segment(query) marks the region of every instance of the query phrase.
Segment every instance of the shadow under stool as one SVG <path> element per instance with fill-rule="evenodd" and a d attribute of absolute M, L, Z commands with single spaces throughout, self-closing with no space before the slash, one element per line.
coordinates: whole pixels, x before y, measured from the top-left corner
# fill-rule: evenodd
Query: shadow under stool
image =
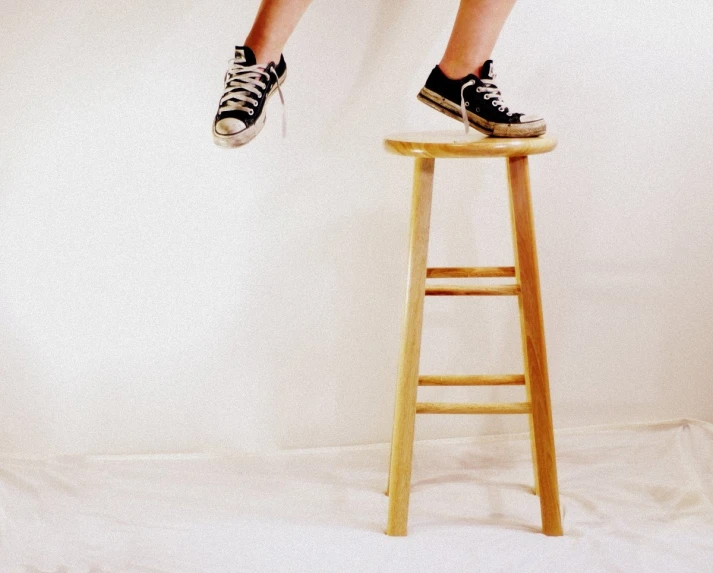
<path fill-rule="evenodd" d="M 535 493 L 539 495 L 543 533 L 552 536 L 562 535 L 555 453 L 539 277 L 529 179 L 528 155 L 547 153 L 556 147 L 556 141 L 550 137 L 507 139 L 443 132 L 425 132 L 389 136 L 384 141 L 385 148 L 392 153 L 415 158 L 409 237 L 409 257 L 406 300 L 402 326 L 402 341 L 399 365 L 388 484 L 389 512 L 386 534 L 396 536 L 406 536 L 416 414 L 528 414 L 535 482 Z M 489 158 L 506 157 L 514 251 L 514 267 L 483 267 L 427 268 L 427 260 L 434 171 L 436 158 Z M 479 296 L 516 296 L 518 300 L 524 367 L 523 375 L 418 375 L 425 296 Z M 521 385 L 525 387 L 526 402 L 494 404 L 417 402 L 418 386 L 489 386 L 493 385 Z M 515 278 L 513 284 L 479 286 L 445 285 L 427 285 L 427 278 L 493 278 Z"/>

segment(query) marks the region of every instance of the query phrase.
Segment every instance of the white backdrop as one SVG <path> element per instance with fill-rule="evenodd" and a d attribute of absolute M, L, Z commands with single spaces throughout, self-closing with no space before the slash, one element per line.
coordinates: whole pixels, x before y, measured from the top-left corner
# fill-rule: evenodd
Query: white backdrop
<path fill-rule="evenodd" d="M 423 0 L 315 1 L 285 50 L 288 138 L 281 139 L 279 98 L 272 99 L 267 126 L 257 140 L 239 151 L 214 148 L 209 131 L 232 46 L 246 35 L 258 0 L 81 1 L 18 0 L 3 4 L 0 38 L 0 451 L 19 453 L 129 453 L 301 447 L 385 441 L 389 438 L 405 281 L 411 160 L 385 154 L 379 140 L 390 131 L 458 128 L 457 124 L 417 102 L 415 96 L 444 47 L 458 3 Z M 713 372 L 713 200 L 709 166 L 713 144 L 712 4 L 691 0 L 681 9 L 672 3 L 519 1 L 494 53 L 499 83 L 513 109 L 543 113 L 560 144 L 555 153 L 531 159 L 555 423 L 558 428 L 681 417 L 713 420 L 710 379 Z M 437 168 L 430 265 L 510 265 L 511 247 L 503 161 L 439 161 Z M 517 310 L 513 300 L 460 300 L 427 301 L 422 372 L 520 372 Z M 526 430 L 523 417 L 420 417 L 417 438 Z M 423 395 L 435 399 L 512 399 L 514 389 L 434 390 Z"/>

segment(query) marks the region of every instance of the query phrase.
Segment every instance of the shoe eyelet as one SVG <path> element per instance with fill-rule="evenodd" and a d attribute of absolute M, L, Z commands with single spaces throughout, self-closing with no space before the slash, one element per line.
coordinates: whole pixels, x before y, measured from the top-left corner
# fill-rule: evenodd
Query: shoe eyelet
<path fill-rule="evenodd" d="M 480 108 L 478 107 L 477 106 L 475 110 L 477 114 L 478 113 L 480 112 Z"/>
<path fill-rule="evenodd" d="M 485 100 L 489 100 L 491 97 L 491 95 L 490 94 L 486 94 L 484 97 Z"/>
<path fill-rule="evenodd" d="M 493 101 L 491 102 L 493 106 L 497 106 L 498 105 L 497 101 Z"/>
<path fill-rule="evenodd" d="M 250 109 L 246 110 L 248 111 L 248 114 L 252 116 L 253 114 L 254 116 L 254 110 Z"/>
<path fill-rule="evenodd" d="M 469 102 L 466 101 L 465 103 L 465 107 L 469 107 Z"/>
<path fill-rule="evenodd" d="M 482 93 L 483 89 L 479 87 L 476 90 L 477 93 Z"/>

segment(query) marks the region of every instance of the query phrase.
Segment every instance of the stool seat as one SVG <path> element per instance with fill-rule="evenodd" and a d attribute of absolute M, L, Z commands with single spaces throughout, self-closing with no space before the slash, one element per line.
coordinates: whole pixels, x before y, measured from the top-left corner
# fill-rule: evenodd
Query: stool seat
<path fill-rule="evenodd" d="M 398 155 L 429 158 L 503 157 L 522 156 L 545 153 L 554 149 L 557 144 L 555 139 L 547 135 L 529 138 L 507 138 L 487 137 L 472 129 L 467 135 L 462 131 L 431 131 L 396 134 L 387 136 L 384 140 L 384 145 L 387 151 Z"/>

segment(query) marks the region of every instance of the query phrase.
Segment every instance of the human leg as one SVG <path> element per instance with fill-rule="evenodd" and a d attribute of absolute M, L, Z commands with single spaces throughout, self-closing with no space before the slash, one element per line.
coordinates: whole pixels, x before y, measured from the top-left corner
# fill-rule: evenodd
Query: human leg
<path fill-rule="evenodd" d="M 252 27 L 245 41 L 245 45 L 251 48 L 255 55 L 258 64 L 266 64 L 279 61 L 284 46 L 310 4 L 312 0 L 262 0 Z"/>
<path fill-rule="evenodd" d="M 501 30 L 514 5 L 516 0 L 461 0 L 448 44 L 439 66 L 446 76 L 452 79 L 461 78 L 471 73 L 480 76 L 481 68 L 485 61 L 489 59 Z"/>

